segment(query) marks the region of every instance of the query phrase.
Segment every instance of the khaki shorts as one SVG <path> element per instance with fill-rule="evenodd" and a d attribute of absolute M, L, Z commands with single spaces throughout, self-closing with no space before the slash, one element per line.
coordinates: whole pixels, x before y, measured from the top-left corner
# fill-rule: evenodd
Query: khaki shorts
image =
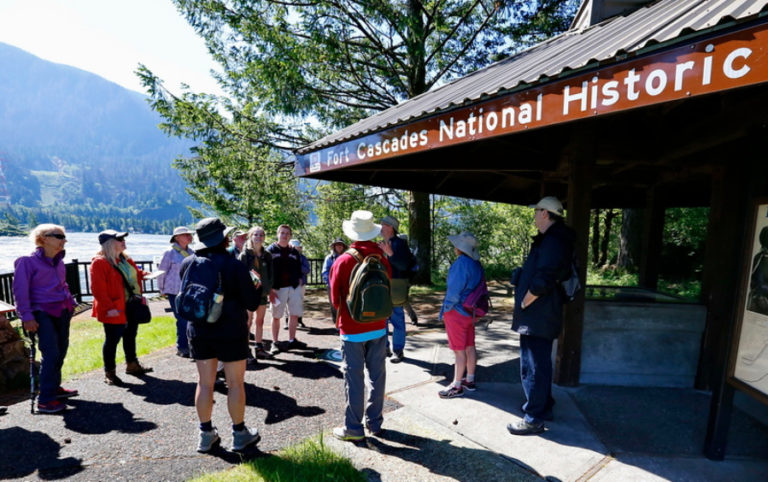
<path fill-rule="evenodd" d="M 303 316 L 303 290 L 301 285 L 296 288 L 290 287 L 284 287 L 277 290 L 277 295 L 276 302 L 270 306 L 273 318 L 281 318 L 284 316 L 286 307 L 287 305 L 289 316 Z M 279 299 L 279 305 L 277 302 Z"/>

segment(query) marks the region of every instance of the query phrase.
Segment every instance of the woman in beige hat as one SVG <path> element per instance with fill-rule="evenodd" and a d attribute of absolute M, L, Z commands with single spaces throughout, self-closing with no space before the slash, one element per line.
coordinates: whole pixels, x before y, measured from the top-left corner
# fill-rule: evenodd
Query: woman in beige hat
<path fill-rule="evenodd" d="M 453 245 L 457 258 L 451 266 L 448 273 L 445 298 L 439 316 L 444 322 L 449 345 L 455 356 L 454 380 L 446 389 L 439 392 L 440 398 L 453 398 L 463 396 L 465 390 L 472 391 L 476 390 L 475 380 L 476 360 L 474 318 L 463 306 L 463 302 L 484 278 L 483 269 L 479 261 L 479 253 L 477 249 L 477 241 L 474 235 L 468 232 L 447 237 Z"/>
<path fill-rule="evenodd" d="M 171 246 L 164 253 L 158 269 L 165 272 L 158 277 L 158 290 L 167 297 L 176 320 L 176 341 L 177 355 L 186 358 L 190 358 L 187 336 L 187 321 L 179 317 L 175 304 L 175 298 L 179 291 L 181 282 L 179 272 L 182 261 L 190 255 L 194 254 L 194 250 L 189 246 L 193 238 L 193 231 L 183 225 L 175 228 L 170 239 Z"/>

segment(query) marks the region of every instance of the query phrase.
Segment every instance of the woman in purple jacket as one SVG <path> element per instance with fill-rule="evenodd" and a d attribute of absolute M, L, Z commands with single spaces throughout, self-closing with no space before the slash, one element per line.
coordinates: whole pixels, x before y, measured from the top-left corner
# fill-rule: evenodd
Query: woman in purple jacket
<path fill-rule="evenodd" d="M 61 371 L 68 348 L 70 321 L 75 303 L 66 281 L 64 260 L 66 237 L 64 227 L 51 224 L 41 224 L 32 230 L 30 237 L 37 248 L 31 255 L 16 258 L 13 286 L 17 312 L 22 322 L 24 330 L 29 333 L 37 333 L 42 359 L 40 364 L 38 411 L 44 413 L 59 413 L 67 407 L 61 400 L 77 395 L 78 391 L 61 388 Z"/>

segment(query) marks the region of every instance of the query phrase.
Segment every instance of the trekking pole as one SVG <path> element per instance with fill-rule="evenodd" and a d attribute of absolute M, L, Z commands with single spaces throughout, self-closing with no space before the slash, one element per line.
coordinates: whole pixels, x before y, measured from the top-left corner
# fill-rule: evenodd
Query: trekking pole
<path fill-rule="evenodd" d="M 30 339 L 29 361 L 30 369 L 30 399 L 31 407 L 30 405 L 31 414 L 35 414 L 35 400 L 36 394 L 35 385 L 35 369 L 36 343 L 36 334 L 33 332 L 29 332 L 28 335 Z"/>

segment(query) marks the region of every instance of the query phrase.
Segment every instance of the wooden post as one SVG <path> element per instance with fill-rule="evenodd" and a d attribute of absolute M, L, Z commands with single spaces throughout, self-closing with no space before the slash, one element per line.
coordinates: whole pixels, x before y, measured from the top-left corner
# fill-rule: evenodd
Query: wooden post
<path fill-rule="evenodd" d="M 639 286 L 650 290 L 657 290 L 659 277 L 660 257 L 662 246 L 665 210 L 663 205 L 659 202 L 657 194 L 654 189 L 650 189 L 647 195 L 644 213 L 643 231 L 641 245 L 638 278 L 638 282 Z"/>
<path fill-rule="evenodd" d="M 734 390 L 727 382 L 732 340 L 738 311 L 740 278 L 743 269 L 748 269 L 743 266 L 746 233 L 751 219 L 751 200 L 755 195 L 759 175 L 755 166 L 731 163 L 713 176 L 712 212 L 709 221 L 718 223 L 708 234 L 706 262 L 712 264 L 707 267 L 707 320 L 700 367 L 699 378 L 708 377 L 712 387 L 712 395 L 703 452 L 707 458 L 721 461 L 724 457 L 732 409 Z"/>
<path fill-rule="evenodd" d="M 586 156 L 584 159 L 571 162 L 569 177 L 567 204 L 567 224 L 576 231 L 574 250 L 580 262 L 580 276 L 582 280 L 586 279 L 587 256 L 589 237 L 589 224 L 594 156 Z M 564 315 L 564 327 L 559 338 L 554 377 L 554 382 L 559 385 L 566 386 L 575 386 L 579 383 L 585 296 L 582 289 L 577 295 L 575 300 L 565 306 Z"/>

